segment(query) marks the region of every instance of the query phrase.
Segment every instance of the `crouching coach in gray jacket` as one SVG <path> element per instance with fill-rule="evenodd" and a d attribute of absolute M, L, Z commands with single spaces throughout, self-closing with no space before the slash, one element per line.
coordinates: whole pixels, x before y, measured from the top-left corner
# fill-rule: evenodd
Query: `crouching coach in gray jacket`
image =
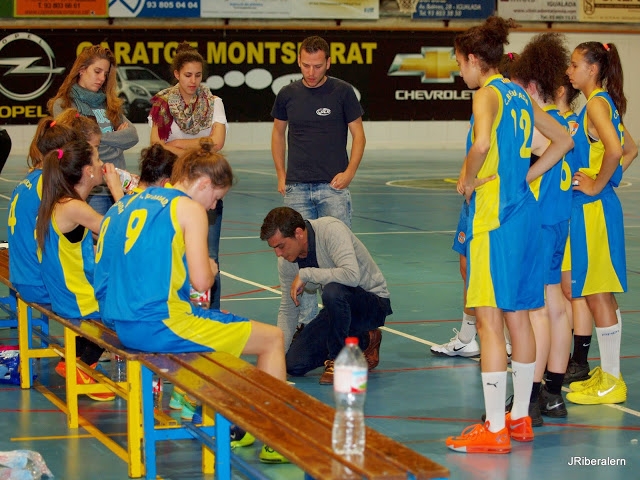
<path fill-rule="evenodd" d="M 381 340 L 380 326 L 384 325 L 386 317 L 392 313 L 388 289 L 383 275 L 366 248 L 344 223 L 334 217 L 324 217 L 314 220 L 304 220 L 298 212 L 288 207 L 278 207 L 270 211 L 263 221 L 260 236 L 274 250 L 277 257 L 282 296 L 278 317 L 278 326 L 286 332 L 295 329 L 297 318 L 298 296 L 305 290 L 321 289 L 323 307 L 315 318 L 295 334 L 286 356 L 287 371 L 290 375 L 301 376 L 314 369 L 324 365 L 325 369 L 320 379 L 320 384 L 333 384 L 334 361 L 344 345 L 346 337 L 354 336 L 359 338 L 359 344 L 364 352 L 370 371 L 378 365 Z"/>

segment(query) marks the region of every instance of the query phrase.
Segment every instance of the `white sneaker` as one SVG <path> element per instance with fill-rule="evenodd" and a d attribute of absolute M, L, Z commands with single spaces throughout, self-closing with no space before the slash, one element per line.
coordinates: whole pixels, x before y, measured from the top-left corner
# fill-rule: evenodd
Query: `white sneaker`
<path fill-rule="evenodd" d="M 507 363 L 511 363 L 512 355 L 512 344 L 510 343 L 506 343 L 507 362 Z"/>
<path fill-rule="evenodd" d="M 451 338 L 450 342 L 445 344 L 433 346 L 430 348 L 432 354 L 453 357 L 453 356 L 470 357 L 478 356 L 480 353 L 479 345 L 475 338 L 471 340 L 471 342 L 465 344 L 459 340 L 458 336 L 459 332 L 454 327 L 455 337 Z"/>

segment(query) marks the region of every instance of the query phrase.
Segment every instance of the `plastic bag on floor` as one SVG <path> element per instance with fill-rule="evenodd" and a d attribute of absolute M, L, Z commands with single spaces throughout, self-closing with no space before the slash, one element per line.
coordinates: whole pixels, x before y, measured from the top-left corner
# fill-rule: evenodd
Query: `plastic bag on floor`
<path fill-rule="evenodd" d="M 26 450 L 13 450 L 15 451 L 0 452 L 0 480 L 50 480 L 54 478 L 53 475 L 46 465 L 41 455 L 37 452 Z"/>
<path fill-rule="evenodd" d="M 20 375 L 19 371 L 20 361 L 18 346 L 0 346 L 0 383 L 6 383 L 20 385 Z"/>

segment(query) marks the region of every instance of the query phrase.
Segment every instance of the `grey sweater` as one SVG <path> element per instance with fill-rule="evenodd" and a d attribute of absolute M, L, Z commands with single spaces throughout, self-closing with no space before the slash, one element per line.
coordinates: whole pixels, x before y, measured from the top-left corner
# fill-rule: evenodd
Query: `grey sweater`
<path fill-rule="evenodd" d="M 384 276 L 366 248 L 362 243 L 342 221 L 332 217 L 323 217 L 316 220 L 309 220 L 315 232 L 316 246 L 316 255 L 319 268 L 299 268 L 297 263 L 292 263 L 282 258 L 278 259 L 279 276 L 282 294 L 278 317 L 278 324 L 284 331 L 288 331 L 297 324 L 298 314 L 297 308 L 290 297 L 290 288 L 297 274 L 303 282 L 307 282 L 305 290 L 313 290 L 332 282 L 354 287 L 359 287 L 380 297 L 386 298 L 390 296 Z"/>
<path fill-rule="evenodd" d="M 122 130 L 118 131 L 103 132 L 98 150 L 100 158 L 104 163 L 113 163 L 115 167 L 125 170 L 126 166 L 124 155 L 124 151 L 136 145 L 139 141 L 137 131 L 135 127 L 126 117 L 122 116 L 123 122 L 128 122 L 128 127 Z M 53 109 L 53 115 L 57 117 L 64 109 L 62 106 L 62 99 L 58 99 L 54 104 Z"/>

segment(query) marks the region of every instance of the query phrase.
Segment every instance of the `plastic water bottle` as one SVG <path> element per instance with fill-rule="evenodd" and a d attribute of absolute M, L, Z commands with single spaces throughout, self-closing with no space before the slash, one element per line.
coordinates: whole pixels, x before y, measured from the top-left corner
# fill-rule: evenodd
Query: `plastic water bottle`
<path fill-rule="evenodd" d="M 114 357 L 115 362 L 114 363 L 113 380 L 117 382 L 122 382 L 127 380 L 126 367 L 126 362 L 123 358 L 116 354 Z"/>
<path fill-rule="evenodd" d="M 210 308 L 210 294 L 211 290 L 209 289 L 205 291 L 201 292 L 196 290 L 193 286 L 190 286 L 190 300 L 193 305 L 200 307 L 207 310 Z"/>
<path fill-rule="evenodd" d="M 129 193 L 138 185 L 140 178 L 137 174 L 132 174 L 128 171 L 117 168 L 114 168 L 119 175 L 122 186 L 125 193 Z"/>
<path fill-rule="evenodd" d="M 336 405 L 336 411 L 332 433 L 332 447 L 335 452 L 342 455 L 363 455 L 365 447 L 365 434 L 364 411 L 368 373 L 368 364 L 359 346 L 357 337 L 348 337 L 345 342 L 345 346 L 336 359 L 334 365 L 334 394 Z"/>
<path fill-rule="evenodd" d="M 163 381 L 161 377 L 154 376 L 152 381 L 153 399 L 154 411 L 159 412 L 163 411 L 162 405 L 163 389 Z"/>

